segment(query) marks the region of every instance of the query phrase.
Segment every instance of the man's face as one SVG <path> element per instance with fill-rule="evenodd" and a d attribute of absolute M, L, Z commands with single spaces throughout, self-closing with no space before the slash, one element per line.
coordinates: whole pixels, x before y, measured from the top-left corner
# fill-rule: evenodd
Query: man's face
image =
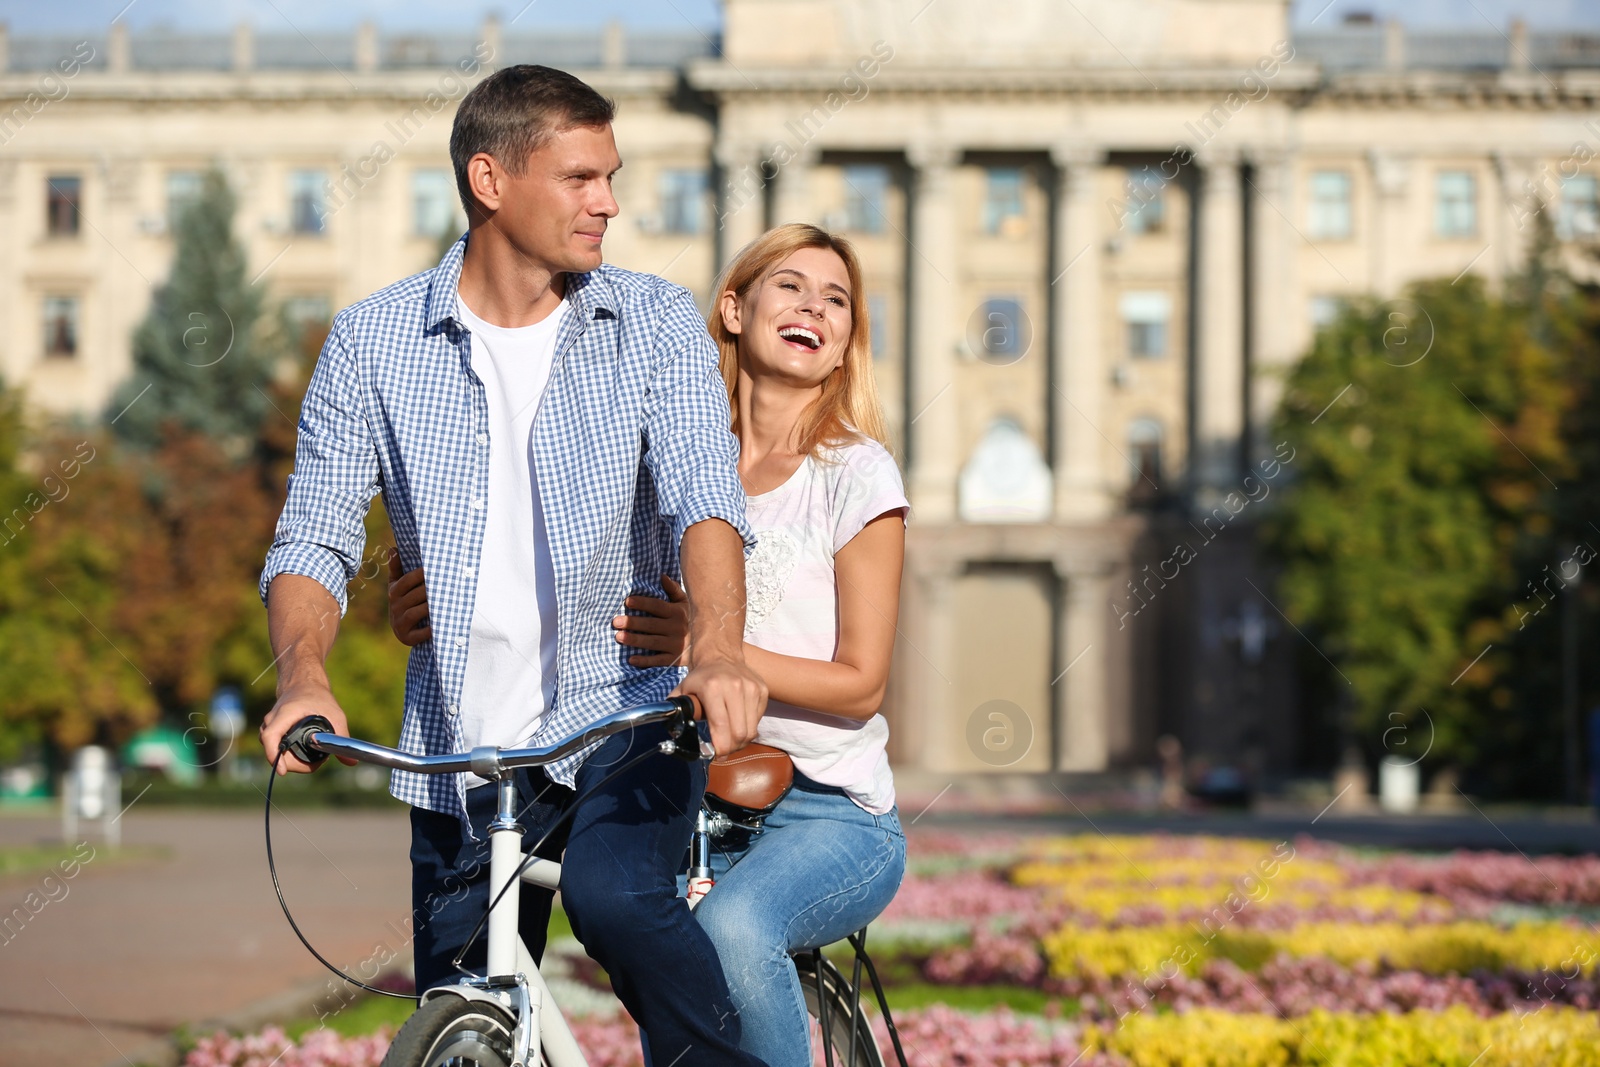
<path fill-rule="evenodd" d="M 574 127 L 554 135 L 530 155 L 520 177 L 496 167 L 494 214 L 489 223 L 533 264 L 553 272 L 588 272 L 602 263 L 602 240 L 609 220 L 620 211 L 611 189 L 612 178 L 621 165 L 610 125 L 599 127 Z"/>

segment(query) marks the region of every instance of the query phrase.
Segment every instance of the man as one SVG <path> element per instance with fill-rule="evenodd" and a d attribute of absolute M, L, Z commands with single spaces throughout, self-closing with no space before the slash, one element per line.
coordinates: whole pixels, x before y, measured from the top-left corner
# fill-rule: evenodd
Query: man
<path fill-rule="evenodd" d="M 313 713 L 348 731 L 323 667 L 363 550 L 363 514 L 381 490 L 405 568 L 426 568 L 432 634 L 410 657 L 401 747 L 429 753 L 553 741 L 612 711 L 681 692 L 700 699 L 717 752 L 733 751 L 752 739 L 767 693 L 743 659 L 743 546 L 749 540 L 726 399 L 713 347 L 688 291 L 659 279 L 602 265 L 602 236 L 618 209 L 610 184 L 620 164 L 611 129 L 613 105 L 575 77 L 545 67 L 517 66 L 495 72 L 463 98 L 451 133 L 451 159 L 471 228 L 435 268 L 386 288 L 337 315 L 303 402 L 295 469 L 261 584 L 278 671 L 278 699 L 260 733 L 270 760 L 289 726 Z M 600 779 L 666 735 L 647 736 L 622 736 L 518 779 L 528 846 L 581 796 L 565 840 L 564 901 L 576 933 L 642 1029 L 653 1063 L 748 1065 L 716 955 L 674 887 L 704 783 L 704 765 L 652 757 L 596 791 Z M 412 804 L 415 951 L 419 989 L 450 980 L 453 958 L 488 905 L 486 830 L 495 790 L 468 777 L 394 774 L 393 793 Z M 609 624 L 630 592 L 660 593 L 659 575 L 681 571 L 691 607 L 692 669 L 631 667 Z M 537 957 L 543 948 L 551 894 L 525 887 L 521 934 Z M 481 938 L 466 961 L 483 963 Z M 287 771 L 310 769 L 284 754 Z"/>

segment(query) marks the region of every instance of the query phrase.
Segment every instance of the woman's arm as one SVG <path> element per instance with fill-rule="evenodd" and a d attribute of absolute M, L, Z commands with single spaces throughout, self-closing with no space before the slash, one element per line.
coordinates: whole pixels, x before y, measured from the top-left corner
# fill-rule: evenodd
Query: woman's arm
<path fill-rule="evenodd" d="M 899 508 L 876 518 L 837 552 L 834 559 L 840 624 L 839 646 L 834 661 L 784 655 L 744 642 L 745 661 L 767 682 L 769 699 L 856 720 L 866 720 L 878 711 L 884 695 L 896 631 L 905 532 Z M 668 578 L 663 578 L 672 603 L 642 596 L 628 598 L 626 607 L 643 615 L 619 615 L 612 620 L 618 642 L 643 651 L 631 661 L 642 667 L 678 662 L 687 644 L 687 617 L 681 604 L 682 590 Z"/>
<path fill-rule="evenodd" d="M 839 643 L 833 662 L 774 653 L 745 643 L 746 662 L 767 681 L 770 699 L 845 718 L 865 721 L 879 710 L 884 697 L 896 633 L 905 533 L 900 509 L 878 516 L 834 555 L 838 599 Z"/>

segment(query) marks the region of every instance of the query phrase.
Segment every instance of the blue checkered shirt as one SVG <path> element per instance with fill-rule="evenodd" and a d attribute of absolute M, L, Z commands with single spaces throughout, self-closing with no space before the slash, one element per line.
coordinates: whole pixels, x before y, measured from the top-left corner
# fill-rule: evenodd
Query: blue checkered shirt
<path fill-rule="evenodd" d="M 559 329 L 551 377 L 532 431 L 533 454 L 546 520 L 557 595 L 557 676 L 553 703 L 533 742 L 547 744 L 614 710 L 662 699 L 682 677 L 682 668 L 633 668 L 609 625 L 628 594 L 662 595 L 659 575 L 680 573 L 677 548 L 688 526 L 711 517 L 726 520 L 751 544 L 725 387 L 718 371 L 716 350 L 688 290 L 655 277 L 603 265 L 589 273 L 567 275 L 568 310 Z M 364 517 L 375 494 L 382 492 L 403 567 L 426 569 L 432 639 L 413 648 L 409 658 L 400 749 L 431 755 L 464 750 L 459 715 L 477 581 L 496 579 L 478 572 L 488 512 L 489 439 L 485 388 L 471 368 L 471 335 L 455 316 L 465 237 L 430 270 L 391 285 L 337 314 L 302 404 L 294 472 L 259 585 L 263 600 L 274 576 L 288 572 L 316 579 L 346 608 L 346 588 L 364 559 Z M 465 818 L 465 776 L 396 772 L 390 790 L 400 801 Z M 588 748 L 548 767 L 551 778 L 570 786 Z"/>

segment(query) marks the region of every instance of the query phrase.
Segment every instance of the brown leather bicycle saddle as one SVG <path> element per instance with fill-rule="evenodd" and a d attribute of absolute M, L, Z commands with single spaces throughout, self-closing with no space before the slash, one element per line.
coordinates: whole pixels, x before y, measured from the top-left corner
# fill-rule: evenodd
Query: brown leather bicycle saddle
<path fill-rule="evenodd" d="M 737 752 L 716 758 L 710 763 L 706 797 L 708 803 L 736 817 L 758 816 L 770 813 L 793 786 L 794 766 L 787 753 L 777 748 L 757 743 L 752 743 Z"/>

